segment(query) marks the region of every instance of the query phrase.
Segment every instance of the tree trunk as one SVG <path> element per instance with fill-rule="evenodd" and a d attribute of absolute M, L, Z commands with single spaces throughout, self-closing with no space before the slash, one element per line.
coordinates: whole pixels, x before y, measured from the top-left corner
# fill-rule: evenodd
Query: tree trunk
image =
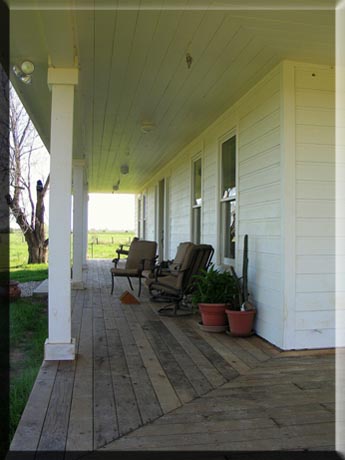
<path fill-rule="evenodd" d="M 16 222 L 20 227 L 23 233 L 28 249 L 28 264 L 34 264 L 47 263 L 48 253 L 48 239 L 45 239 L 44 226 L 44 207 L 43 200 L 44 194 L 40 190 L 38 202 L 39 216 L 35 219 L 36 227 L 32 229 L 27 220 L 24 212 L 10 195 L 6 195 L 6 199 L 9 206 L 16 218 Z"/>
<path fill-rule="evenodd" d="M 28 260 L 28 264 L 34 264 L 47 263 L 47 259 L 48 251 L 47 245 L 39 245 L 31 243 L 28 243 L 28 254 L 29 252 Z"/>

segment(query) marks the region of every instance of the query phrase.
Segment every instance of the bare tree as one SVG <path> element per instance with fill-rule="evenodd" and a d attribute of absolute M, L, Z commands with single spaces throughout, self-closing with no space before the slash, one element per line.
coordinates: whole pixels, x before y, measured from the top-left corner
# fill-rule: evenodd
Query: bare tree
<path fill-rule="evenodd" d="M 9 152 L 10 156 L 9 161 L 9 174 L 10 186 L 9 192 L 5 197 L 8 205 L 15 219 L 23 234 L 28 247 L 28 263 L 43 263 L 47 262 L 48 239 L 46 239 L 44 222 L 45 212 L 44 199 L 48 191 L 50 176 L 46 177 L 44 184 L 41 179 L 36 180 L 36 190 L 33 191 L 32 167 L 34 160 L 34 152 L 41 149 L 43 147 L 33 124 L 12 87 L 10 87 L 9 110 Z"/>

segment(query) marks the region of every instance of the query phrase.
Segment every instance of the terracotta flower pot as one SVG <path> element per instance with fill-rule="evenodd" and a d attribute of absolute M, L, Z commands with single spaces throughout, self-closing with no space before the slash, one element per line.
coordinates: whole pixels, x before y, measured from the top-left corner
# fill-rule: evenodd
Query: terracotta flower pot
<path fill-rule="evenodd" d="M 202 324 L 205 326 L 223 326 L 227 324 L 227 319 L 225 311 L 226 309 L 226 304 L 212 304 L 206 303 L 208 304 L 199 303 L 198 305 L 202 320 Z"/>
<path fill-rule="evenodd" d="M 227 309 L 226 314 L 228 319 L 231 335 L 238 336 L 242 336 L 242 337 L 250 335 L 253 329 L 253 324 L 256 311 L 255 309 L 244 311 L 236 311 Z"/>
<path fill-rule="evenodd" d="M 12 281 L 9 281 L 9 299 L 12 301 L 17 300 L 21 295 L 21 290 L 19 284 L 19 282 L 14 280 L 10 280 Z"/>

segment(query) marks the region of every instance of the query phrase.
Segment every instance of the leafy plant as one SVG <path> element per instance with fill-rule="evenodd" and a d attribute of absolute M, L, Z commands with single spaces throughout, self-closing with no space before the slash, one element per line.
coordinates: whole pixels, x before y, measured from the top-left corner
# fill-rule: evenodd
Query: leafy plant
<path fill-rule="evenodd" d="M 229 271 L 222 272 L 214 268 L 212 264 L 208 271 L 203 270 L 201 274 L 195 276 L 196 283 L 195 284 L 195 289 L 192 296 L 192 300 L 193 304 L 204 303 L 223 303 L 228 304 L 232 303 L 237 292 L 237 288 L 235 280 Z"/>

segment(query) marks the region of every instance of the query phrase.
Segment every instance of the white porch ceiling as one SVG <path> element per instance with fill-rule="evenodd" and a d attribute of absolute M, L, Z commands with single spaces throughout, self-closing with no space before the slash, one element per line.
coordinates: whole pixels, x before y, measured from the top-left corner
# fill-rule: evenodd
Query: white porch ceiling
<path fill-rule="evenodd" d="M 292 1 L 286 10 L 250 10 L 247 2 L 248 10 L 222 9 L 225 5 L 237 6 L 240 2 L 198 2 L 198 8 L 191 9 L 187 0 L 171 3 L 149 1 L 117 3 L 121 8 L 114 8 L 115 2 L 96 2 L 97 10 L 93 8 L 94 2 L 35 2 L 35 9 L 30 9 L 29 2 L 8 0 L 11 12 L 10 52 L 11 66 L 29 58 L 35 65 L 32 84 L 27 86 L 18 81 L 12 72 L 11 79 L 49 151 L 51 97 L 47 83 L 48 63 L 57 67 L 71 67 L 78 65 L 80 70 L 75 102 L 74 157 L 87 159 L 89 192 L 111 192 L 113 184 L 120 178 L 120 166 L 126 162 L 129 166 L 129 174 L 121 177 L 120 192 L 138 192 L 148 180 L 184 146 L 192 140 L 281 60 L 288 59 L 320 64 L 334 65 L 334 16 L 333 1 L 303 2 L 303 9 L 294 10 Z M 144 134 L 139 127 L 143 121 L 153 122 L 156 127 L 152 133 Z M 187 68 L 185 58 L 187 52 L 193 57 L 191 68 Z M 283 3 L 275 1 L 275 7 Z"/>

